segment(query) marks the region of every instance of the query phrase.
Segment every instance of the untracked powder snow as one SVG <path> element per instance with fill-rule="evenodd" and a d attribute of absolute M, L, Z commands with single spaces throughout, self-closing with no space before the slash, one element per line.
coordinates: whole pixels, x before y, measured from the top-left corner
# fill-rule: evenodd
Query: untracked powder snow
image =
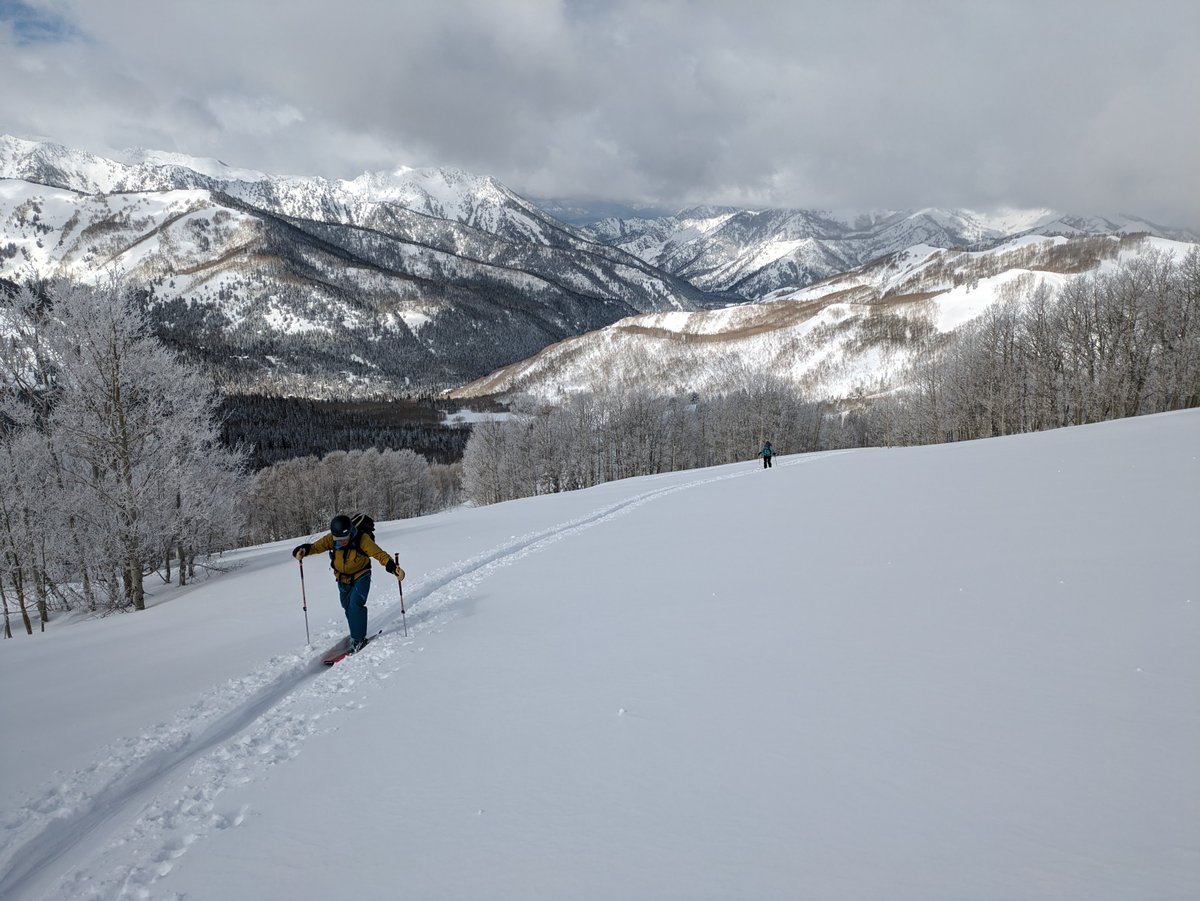
<path fill-rule="evenodd" d="M 312 642 L 306 647 L 298 568 L 289 549 L 312 535 L 223 555 L 208 576 L 183 589 L 158 582 L 147 611 L 92 620 L 66 617 L 0 644 L 0 898 L 29 899 L 872 899 L 1159 899 L 1200 898 L 1200 410 L 943 447 L 780 454 L 769 471 L 751 456 L 742 464 L 609 483 L 592 489 L 379 524 L 379 544 L 406 568 L 404 616 L 395 582 L 376 566 L 370 598 L 370 628 L 385 631 L 363 651 L 327 669 L 318 656 L 346 632 L 331 575 L 316 557 L 304 571 Z"/>

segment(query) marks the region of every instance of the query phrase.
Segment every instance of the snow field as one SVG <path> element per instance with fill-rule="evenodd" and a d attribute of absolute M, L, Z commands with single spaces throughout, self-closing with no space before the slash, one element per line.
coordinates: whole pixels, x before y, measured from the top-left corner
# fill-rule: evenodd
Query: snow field
<path fill-rule="evenodd" d="M 3 721 L 28 725 L 4 739 L 4 772 L 22 774 L 0 792 L 0 894 L 7 898 L 325 898 L 353 882 L 362 898 L 1192 898 L 1200 887 L 1200 740 L 1196 538 L 1200 536 L 1200 415 L 1193 411 L 1036 435 L 943 447 L 842 452 L 660 476 L 381 526 L 380 540 L 407 568 L 408 638 L 403 638 L 395 591 L 380 570 L 372 588 L 371 622 L 388 630 L 363 653 L 327 671 L 314 658 L 343 628 L 320 562 L 306 569 L 314 651 L 303 650 L 291 542 L 229 555 L 242 565 L 140 615 L 52 627 L 47 635 L 5 643 Z"/>

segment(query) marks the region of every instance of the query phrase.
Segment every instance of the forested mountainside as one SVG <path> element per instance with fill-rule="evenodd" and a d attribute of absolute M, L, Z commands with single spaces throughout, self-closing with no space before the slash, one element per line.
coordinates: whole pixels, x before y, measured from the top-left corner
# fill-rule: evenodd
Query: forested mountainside
<path fill-rule="evenodd" d="M 183 157 L 142 152 L 121 163 L 61 147 L 0 137 L 0 277 L 29 284 L 63 277 L 88 282 L 123 276 L 139 287 L 162 338 L 185 355 L 202 360 L 228 391 L 284 392 L 304 396 L 341 396 L 347 383 L 379 397 L 449 387 L 535 353 L 549 343 L 605 325 L 638 311 L 703 309 L 718 304 L 714 297 L 620 249 L 604 245 L 559 222 L 490 179 L 450 169 L 370 173 L 352 181 L 274 177 Z"/>
<path fill-rule="evenodd" d="M 963 326 L 1004 305 L 1020 306 L 1043 290 L 1050 307 L 1068 286 L 1138 261 L 1157 265 L 1160 257 L 1181 267 L 1181 280 L 1191 271 L 1183 262 L 1197 260 L 1197 245 L 1144 236 L 1068 237 L 1026 236 L 983 251 L 948 250 L 918 245 L 804 289 L 779 291 L 764 300 L 715 311 L 638 315 L 593 333 L 557 343 L 528 360 L 504 368 L 451 393 L 456 397 L 528 394 L 545 401 L 556 401 L 578 393 L 601 393 L 613 386 L 681 397 L 697 392 L 705 396 L 744 391 L 768 381 L 814 400 L 836 403 L 882 395 L 905 386 L 914 375 L 913 364 L 954 351 Z M 1144 279 L 1130 279 L 1127 315 L 1114 300 L 1111 315 L 1130 330 L 1149 328 L 1150 315 L 1139 313 L 1137 303 L 1154 299 L 1144 295 L 1165 289 Z M 1175 346 L 1193 340 L 1194 325 L 1181 307 L 1176 331 Z M 1144 353 L 1157 341 L 1172 344 L 1168 338 L 1145 337 Z"/>

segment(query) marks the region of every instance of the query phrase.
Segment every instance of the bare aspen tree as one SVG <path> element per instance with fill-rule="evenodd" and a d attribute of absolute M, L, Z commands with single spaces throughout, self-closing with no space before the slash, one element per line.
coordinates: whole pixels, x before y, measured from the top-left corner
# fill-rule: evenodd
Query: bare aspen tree
<path fill-rule="evenodd" d="M 907 388 L 897 394 L 895 402 L 912 408 L 920 425 L 908 440 L 915 442 L 956 440 L 1071 425 L 1200 405 L 1200 302 L 1197 297 L 1200 280 L 1200 251 L 1192 250 L 1181 260 L 1152 248 L 1110 270 L 1086 275 L 1054 288 L 1043 283 L 1008 298 L 956 332 L 948 346 L 929 353 L 911 370 Z M 896 432 L 877 411 L 870 415 L 856 415 L 846 420 L 874 443 Z"/>
<path fill-rule="evenodd" d="M 91 608 L 105 592 L 107 606 L 144 609 L 146 570 L 162 566 L 173 548 L 178 559 L 224 546 L 240 486 L 240 457 L 221 448 L 215 424 L 216 395 L 210 383 L 159 344 L 126 287 L 115 284 L 99 288 L 61 283 L 52 286 L 45 301 L 16 303 L 8 309 L 21 339 L 0 357 L 7 372 L 5 409 L 26 411 L 2 436 L 9 451 L 22 446 L 22 482 L 35 489 L 12 515 L 14 523 L 37 541 L 16 557 L 28 571 L 17 576 L 23 591 L 32 588 L 41 609 L 54 598 L 61 607 L 70 602 L 65 590 L 81 585 Z"/>
<path fill-rule="evenodd" d="M 246 540 L 256 544 L 324 529 L 332 516 L 339 512 L 366 512 L 378 521 L 418 516 L 439 509 L 458 500 L 457 466 L 432 467 L 424 458 L 409 449 L 380 451 L 369 449 L 361 451 L 335 451 L 320 459 L 313 457 L 297 458 L 265 468 L 254 476 L 244 506 Z"/>

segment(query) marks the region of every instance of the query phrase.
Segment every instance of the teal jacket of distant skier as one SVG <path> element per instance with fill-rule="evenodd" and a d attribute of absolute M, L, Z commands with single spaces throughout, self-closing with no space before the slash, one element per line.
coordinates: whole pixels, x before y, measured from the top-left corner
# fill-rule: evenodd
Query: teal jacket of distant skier
<path fill-rule="evenodd" d="M 770 458 L 774 453 L 771 442 L 766 442 L 758 455 L 766 458 Z"/>

